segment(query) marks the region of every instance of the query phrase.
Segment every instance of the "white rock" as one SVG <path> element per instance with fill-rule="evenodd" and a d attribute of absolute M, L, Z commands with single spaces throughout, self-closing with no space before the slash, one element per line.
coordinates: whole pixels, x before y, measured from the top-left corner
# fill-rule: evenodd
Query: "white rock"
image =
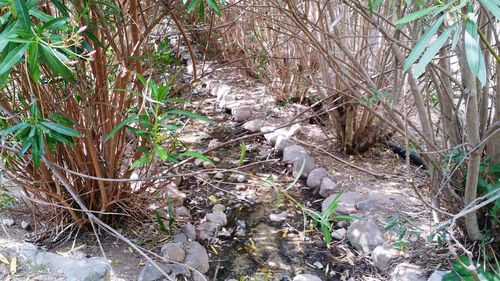
<path fill-rule="evenodd" d="M 313 263 L 314 266 L 319 269 L 323 269 L 324 267 L 322 263 L 318 261 L 317 261 Z"/>
<path fill-rule="evenodd" d="M 323 280 L 314 275 L 310 274 L 299 274 L 294 277 L 293 281 L 321 281 Z"/>
<path fill-rule="evenodd" d="M 276 142 L 274 147 L 278 152 L 282 153 L 286 147 L 288 147 L 295 144 L 296 143 L 283 135 L 280 135 L 276 138 Z"/>
<path fill-rule="evenodd" d="M 234 96 L 229 94 L 222 96 L 219 103 L 219 107 L 224 109 L 233 106 L 236 102 L 236 100 Z"/>
<path fill-rule="evenodd" d="M 214 179 L 219 180 L 225 179 L 224 178 L 224 174 L 220 172 L 219 172 L 214 175 Z"/>
<path fill-rule="evenodd" d="M 347 230 L 344 228 L 340 228 L 332 231 L 331 234 L 332 238 L 336 239 L 337 240 L 341 240 L 346 236 Z"/>
<path fill-rule="evenodd" d="M 211 149 L 216 147 L 220 145 L 222 143 L 217 139 L 213 139 L 209 141 L 208 148 Z"/>
<path fill-rule="evenodd" d="M 397 255 L 397 249 L 396 251 L 393 247 L 387 246 L 377 246 L 373 251 L 371 254 L 372 259 L 375 266 L 378 270 L 383 271 L 390 265 L 390 261 Z"/>
<path fill-rule="evenodd" d="M 426 279 L 421 276 L 422 274 L 422 269 L 418 266 L 412 264 L 406 263 L 402 263 L 397 265 L 391 273 L 390 276 L 390 280 L 393 281 L 423 281 Z"/>
<path fill-rule="evenodd" d="M 288 219 L 288 215 L 290 215 L 285 211 L 282 212 L 278 214 L 271 214 L 269 215 L 269 219 L 274 222 L 280 222 L 284 221 Z"/>
<path fill-rule="evenodd" d="M 15 223 L 16 222 L 12 219 L 8 218 L 7 219 L 3 219 L 2 222 L 4 225 L 10 227 L 14 225 Z"/>
<path fill-rule="evenodd" d="M 217 97 L 217 100 L 221 100 L 223 96 L 229 95 L 231 91 L 231 87 L 229 85 L 223 84 L 218 84 L 214 86 L 211 91 L 211 94 Z"/>
<path fill-rule="evenodd" d="M 240 122 L 245 121 L 251 118 L 252 114 L 252 108 L 249 106 L 239 106 L 241 107 L 236 107 L 232 108 L 231 113 L 233 116 L 234 120 Z"/>
<path fill-rule="evenodd" d="M 374 220 L 369 218 L 370 219 L 364 219 L 357 221 L 353 222 L 349 227 L 347 231 L 347 237 L 350 243 L 353 247 L 366 253 L 370 252 L 378 246 L 383 245 L 384 241 L 383 235 L 378 226 Z"/>
<path fill-rule="evenodd" d="M 307 184 L 307 186 L 311 188 L 315 188 L 320 187 L 322 179 L 328 175 L 325 169 L 323 168 L 316 168 L 309 173 L 306 184 Z"/>
<path fill-rule="evenodd" d="M 28 221 L 23 221 L 25 220 L 21 221 L 21 228 L 25 230 L 29 230 L 30 228 L 30 222 Z"/>
<path fill-rule="evenodd" d="M 264 125 L 264 121 L 263 121 L 259 119 L 255 119 L 255 120 L 248 121 L 245 123 L 244 123 L 242 127 L 246 130 L 247 130 L 254 133 L 259 132 L 263 125 Z"/>
<path fill-rule="evenodd" d="M 242 183 L 246 182 L 246 178 L 245 175 L 238 175 L 237 177 L 237 181 L 240 183 Z"/>

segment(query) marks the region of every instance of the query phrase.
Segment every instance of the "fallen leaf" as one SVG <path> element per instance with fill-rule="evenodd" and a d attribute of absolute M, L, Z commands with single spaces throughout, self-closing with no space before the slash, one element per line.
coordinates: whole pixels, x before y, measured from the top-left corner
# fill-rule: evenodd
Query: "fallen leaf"
<path fill-rule="evenodd" d="M 14 256 L 11 261 L 10 264 L 10 272 L 11 274 L 15 274 L 17 271 L 17 257 Z"/>
<path fill-rule="evenodd" d="M 6 265 L 10 265 L 10 263 L 8 259 L 2 254 L 0 252 L 0 262 L 2 262 L 6 264 Z"/>

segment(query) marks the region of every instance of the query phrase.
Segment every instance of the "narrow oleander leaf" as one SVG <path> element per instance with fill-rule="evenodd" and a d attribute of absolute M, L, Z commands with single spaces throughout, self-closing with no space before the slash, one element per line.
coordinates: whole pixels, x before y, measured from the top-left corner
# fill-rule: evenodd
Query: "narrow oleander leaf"
<path fill-rule="evenodd" d="M 16 47 L 11 51 L 8 54 L 1 62 L 0 65 L 0 76 L 2 75 L 10 72 L 14 66 L 16 64 L 21 60 L 24 54 L 28 48 L 28 44 L 21 44 Z"/>
<path fill-rule="evenodd" d="M 12 0 L 14 1 L 14 5 L 17 13 L 18 21 L 19 21 L 22 28 L 26 30 L 30 30 L 31 26 L 31 22 L 29 12 L 26 1 L 24 0 Z"/>
<path fill-rule="evenodd" d="M 80 134 L 75 130 L 60 124 L 59 124 L 46 120 L 42 121 L 41 124 L 47 128 L 57 132 L 63 135 L 71 137 L 80 137 Z"/>
<path fill-rule="evenodd" d="M 31 146 L 32 144 L 32 140 L 30 139 L 23 143 L 23 145 L 21 149 L 18 153 L 18 156 L 21 157 L 22 157 Z"/>
<path fill-rule="evenodd" d="M 75 123 L 70 119 L 62 115 L 56 114 L 49 114 L 48 117 L 53 120 L 63 125 L 68 126 L 73 126 Z"/>
<path fill-rule="evenodd" d="M 104 140 L 104 142 L 106 142 L 114 136 L 121 128 L 130 123 L 137 120 L 137 115 L 133 115 L 129 117 L 120 122 L 106 137 Z"/>
<path fill-rule="evenodd" d="M 425 52 L 413 71 L 413 72 L 416 78 L 422 74 L 426 67 L 430 62 L 436 55 L 446 42 L 453 31 L 454 30 L 454 26 L 450 26 L 452 27 L 447 28 L 438 38 Z"/>
<path fill-rule="evenodd" d="M 399 26 L 403 25 L 410 22 L 433 13 L 437 13 L 444 8 L 443 7 L 442 5 L 435 5 L 437 6 L 433 6 L 425 8 L 410 14 L 396 21 L 396 25 Z"/>
<path fill-rule="evenodd" d="M 180 152 L 179 156 L 184 157 L 191 157 L 205 161 L 209 162 L 213 164 L 212 160 L 208 157 L 204 155 L 201 153 L 194 151 L 186 151 L 181 153 Z"/>
<path fill-rule="evenodd" d="M 39 166 L 41 157 L 41 153 L 40 149 L 39 142 L 36 138 L 32 138 L 32 145 L 31 149 L 32 155 L 32 159 L 34 166 L 34 167 L 36 170 Z"/>
<path fill-rule="evenodd" d="M 479 2 L 498 20 L 496 21 L 500 20 L 500 1 L 496 0 L 479 0 Z"/>
<path fill-rule="evenodd" d="M 135 161 L 130 165 L 129 170 L 131 170 L 135 169 L 144 165 L 150 161 L 151 161 L 151 157 L 149 156 L 144 156 Z"/>
<path fill-rule="evenodd" d="M 441 16 L 438 20 L 436 20 L 433 24 L 424 34 L 415 45 L 410 53 L 407 58 L 405 62 L 403 67 L 405 71 L 409 69 L 417 60 L 422 54 L 424 51 L 429 42 L 436 34 L 439 28 L 442 24 L 445 18 L 445 16 Z"/>
<path fill-rule="evenodd" d="M 57 0 L 51 0 L 51 1 L 54 5 L 64 16 L 69 17 L 69 13 L 67 8 L 61 1 Z"/>
<path fill-rule="evenodd" d="M 68 79 L 73 79 L 73 74 L 71 70 L 61 61 L 61 54 L 58 54 L 58 51 L 51 48 L 45 45 L 40 45 L 42 57 L 45 59 L 43 60 L 47 65 L 55 74 L 60 75 L 65 78 Z"/>
<path fill-rule="evenodd" d="M 0 132 L 1 137 L 3 138 L 8 135 L 15 131 L 24 129 L 30 125 L 30 123 L 26 122 L 22 122 L 15 125 L 1 131 Z"/>
<path fill-rule="evenodd" d="M 247 148 L 245 142 L 242 140 L 241 139 L 240 146 L 241 148 L 240 153 L 240 157 L 239 159 L 238 166 L 242 166 L 246 157 Z"/>
<path fill-rule="evenodd" d="M 38 62 L 39 58 L 39 46 L 36 42 L 29 44 L 28 53 L 28 70 L 31 76 L 35 83 L 38 83 L 40 79 L 40 71 Z"/>
<path fill-rule="evenodd" d="M 188 12 L 192 12 L 196 6 L 197 6 L 200 1 L 201 0 L 192 0 L 190 4 L 188 5 L 187 10 Z"/>
<path fill-rule="evenodd" d="M 469 12 L 469 17 L 466 21 L 465 39 L 465 49 L 467 61 L 470 69 L 473 74 L 478 78 L 482 85 L 485 85 L 486 81 L 486 71 L 483 54 L 481 50 L 477 28 L 478 28 L 476 22 L 472 20 L 473 18 Z"/>
<path fill-rule="evenodd" d="M 221 9 L 219 5 L 216 1 L 217 0 L 207 0 L 207 3 L 210 8 L 219 16 L 221 16 L 222 12 L 221 14 Z"/>

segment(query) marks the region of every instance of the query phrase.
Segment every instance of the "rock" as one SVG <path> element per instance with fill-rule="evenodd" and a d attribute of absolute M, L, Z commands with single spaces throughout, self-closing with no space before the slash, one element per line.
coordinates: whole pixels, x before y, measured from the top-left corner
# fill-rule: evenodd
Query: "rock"
<path fill-rule="evenodd" d="M 319 193 L 321 196 L 326 198 L 327 197 L 331 195 L 337 191 L 337 185 L 333 180 L 328 177 L 323 177 L 321 181 Z"/>
<path fill-rule="evenodd" d="M 308 155 L 303 155 L 302 157 L 298 157 L 293 163 L 292 172 L 292 177 L 296 177 L 300 175 L 300 178 L 306 178 L 311 171 L 315 168 L 315 164 L 313 159 Z M 301 171 L 302 168 L 302 173 Z"/>
<path fill-rule="evenodd" d="M 109 261 L 104 258 L 96 257 L 85 259 L 77 259 L 69 257 L 64 257 L 54 253 L 48 252 L 39 252 L 31 262 L 40 266 L 45 266 L 61 272 L 67 277 L 66 281 L 101 281 L 108 280 L 110 271 L 110 266 Z"/>
<path fill-rule="evenodd" d="M 297 158 L 302 157 L 302 156 L 307 154 L 307 152 L 304 147 L 303 147 L 299 145 L 292 145 L 287 147 L 286 147 L 283 152 L 283 156 L 282 161 L 285 163 L 293 163 Z"/>
<path fill-rule="evenodd" d="M 215 213 L 210 213 L 205 216 L 207 222 L 212 223 L 216 225 L 216 228 L 219 228 L 223 226 L 227 225 L 227 215 L 222 212 L 213 212 Z"/>
<path fill-rule="evenodd" d="M 196 231 L 197 235 L 200 239 L 205 240 L 209 239 L 217 228 L 217 224 L 210 222 L 205 222 L 200 224 L 199 224 L 196 229 Z"/>
<path fill-rule="evenodd" d="M 248 121 L 245 123 L 244 123 L 242 127 L 246 130 L 247 130 L 253 133 L 259 132 L 262 127 L 263 127 L 264 123 L 265 122 L 259 119 L 255 119 L 255 120 Z"/>
<path fill-rule="evenodd" d="M 183 230 L 184 233 L 189 240 L 195 240 L 196 238 L 196 230 L 194 226 L 189 222 L 185 224 Z"/>
<path fill-rule="evenodd" d="M 188 239 L 186 235 L 187 234 L 181 233 L 179 233 L 175 235 L 174 236 L 172 240 L 173 242 L 178 243 L 184 243 L 188 241 Z"/>
<path fill-rule="evenodd" d="M 353 247 L 366 253 L 370 252 L 378 246 L 383 244 L 384 242 L 383 234 L 379 229 L 375 221 L 369 218 L 370 219 L 363 219 L 352 223 L 349 227 L 347 231 L 347 237 L 350 243 Z"/>
<path fill-rule="evenodd" d="M 242 183 L 246 182 L 246 178 L 245 175 L 238 175 L 237 177 L 237 181 L 240 183 Z"/>
<path fill-rule="evenodd" d="M 284 131 L 280 129 L 275 131 L 264 135 L 265 139 L 269 142 L 271 143 L 271 145 L 275 146 L 279 138 L 285 138 L 287 137 L 283 134 L 284 132 Z"/>
<path fill-rule="evenodd" d="M 390 280 L 393 281 L 422 281 L 426 280 L 420 275 L 422 275 L 422 271 L 420 267 L 412 264 L 406 263 L 402 263 L 397 265 L 391 273 L 390 276 Z"/>
<path fill-rule="evenodd" d="M 314 266 L 319 269 L 323 269 L 324 267 L 322 263 L 318 261 L 317 261 L 313 263 Z"/>
<path fill-rule="evenodd" d="M 21 223 L 21 228 L 25 230 L 30 230 L 31 226 L 29 221 L 26 221 L 22 220 Z"/>
<path fill-rule="evenodd" d="M 208 161 L 204 161 L 203 164 L 202 163 L 204 169 L 210 169 L 215 167 L 213 163 Z"/>
<path fill-rule="evenodd" d="M 16 222 L 12 219 L 8 218 L 7 219 L 3 219 L 2 222 L 3 225 L 10 227 L 14 225 L 15 223 Z"/>
<path fill-rule="evenodd" d="M 158 281 L 163 280 L 164 277 L 163 274 L 148 261 L 137 277 L 137 281 Z M 171 272 L 171 270 L 166 266 L 159 264 L 158 264 L 162 269 L 167 274 Z"/>
<path fill-rule="evenodd" d="M 185 218 L 189 218 L 191 217 L 189 209 L 183 206 L 182 206 L 175 209 L 175 216 L 178 217 Z"/>
<path fill-rule="evenodd" d="M 225 179 L 224 178 L 224 174 L 220 172 L 219 172 L 214 175 L 214 179 L 219 180 Z"/>
<path fill-rule="evenodd" d="M 374 264 L 377 269 L 383 272 L 390 264 L 390 261 L 397 255 L 397 251 L 393 248 L 388 246 L 379 246 L 375 248 L 371 254 L 372 259 Z"/>
<path fill-rule="evenodd" d="M 332 238 L 336 239 L 337 240 L 341 240 L 346 236 L 347 230 L 344 228 L 340 228 L 332 231 L 331 234 Z"/>
<path fill-rule="evenodd" d="M 337 207 L 334 212 L 341 215 L 348 215 L 352 213 L 356 210 L 356 203 L 363 198 L 363 194 L 356 192 L 344 192 L 339 196 L 338 203 Z M 324 200 L 322 204 L 322 210 L 324 213 L 330 205 L 338 194 L 334 193 Z"/>
<path fill-rule="evenodd" d="M 271 214 L 269 215 L 269 219 L 274 222 L 281 222 L 287 220 L 289 214 L 285 211 L 278 214 Z"/>
<path fill-rule="evenodd" d="M 173 203 L 174 208 L 180 207 L 183 206 L 184 201 L 187 195 L 181 192 L 173 185 L 171 187 L 169 184 L 163 194 L 164 199 L 166 199 L 172 201 Z"/>
<path fill-rule="evenodd" d="M 221 100 L 223 96 L 224 96 L 228 95 L 231 91 L 231 87 L 229 85 L 223 84 L 217 84 L 212 88 L 211 93 L 211 94 L 217 97 L 217 100 Z"/>
<path fill-rule="evenodd" d="M 195 241 L 191 241 L 185 246 L 186 254 L 185 264 L 199 271 L 204 275 L 209 269 L 209 260 L 207 252 L 202 245 Z"/>
<path fill-rule="evenodd" d="M 231 237 L 232 233 L 230 231 L 223 227 L 222 229 L 217 232 L 217 237 L 220 237 L 229 239 Z"/>
<path fill-rule="evenodd" d="M 182 264 L 168 264 L 167 266 L 172 273 L 169 275 L 172 277 L 176 277 L 180 275 L 183 276 L 187 277 L 191 277 L 191 272 L 188 268 L 188 267 Z M 176 280 L 178 280 L 177 278 Z"/>
<path fill-rule="evenodd" d="M 306 184 L 307 184 L 308 187 L 312 188 L 316 188 L 320 187 L 322 180 L 324 177 L 329 176 L 324 168 L 316 168 L 309 173 Z"/>
<path fill-rule="evenodd" d="M 177 262 L 183 262 L 185 257 L 185 252 L 183 248 L 181 243 L 173 243 L 171 242 L 166 244 L 161 248 L 161 252 L 163 257 L 170 261 Z"/>
<path fill-rule="evenodd" d="M 252 108 L 249 106 L 242 106 L 238 107 L 232 108 L 231 113 L 233 116 L 234 120 L 240 122 L 248 120 L 252 115 Z"/>
<path fill-rule="evenodd" d="M 214 139 L 210 140 L 208 144 L 208 148 L 211 149 L 218 147 L 221 143 L 218 139 Z"/>
<path fill-rule="evenodd" d="M 220 204 L 215 204 L 212 209 L 213 212 L 217 212 L 222 213 L 225 211 L 226 207 L 224 205 Z"/>
<path fill-rule="evenodd" d="M 208 281 L 209 279 L 209 278 L 199 273 L 193 271 L 192 274 L 193 281 Z"/>
<path fill-rule="evenodd" d="M 286 147 L 288 147 L 295 144 L 296 143 L 283 135 L 279 135 L 276 139 L 276 142 L 274 148 L 280 153 L 282 153 Z"/>
<path fill-rule="evenodd" d="M 229 107 L 236 102 L 236 100 L 234 96 L 229 94 L 225 95 L 223 95 L 220 99 L 219 103 L 219 107 L 224 109 Z"/>
<path fill-rule="evenodd" d="M 442 281 L 445 275 L 446 275 L 452 271 L 445 271 L 435 270 L 428 279 L 427 281 Z"/>
<path fill-rule="evenodd" d="M 318 277 L 317 276 L 310 274 L 298 274 L 300 275 L 296 275 L 293 279 L 293 281 L 323 281 Z"/>
<path fill-rule="evenodd" d="M 357 209 L 358 209 L 361 211 L 368 211 L 372 209 L 377 205 L 378 201 L 375 199 L 364 199 L 366 200 L 359 201 L 356 205 Z"/>
<path fill-rule="evenodd" d="M 204 160 L 199 159 L 195 159 L 193 162 L 195 166 L 202 166 L 204 164 Z"/>

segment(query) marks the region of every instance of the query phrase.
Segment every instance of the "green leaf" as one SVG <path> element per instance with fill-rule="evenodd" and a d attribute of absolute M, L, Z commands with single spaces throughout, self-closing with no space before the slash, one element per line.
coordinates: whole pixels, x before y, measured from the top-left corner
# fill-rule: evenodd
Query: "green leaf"
<path fill-rule="evenodd" d="M 0 134 L 2 138 L 3 138 L 8 135 L 15 131 L 20 130 L 29 126 L 31 124 L 27 122 L 22 122 L 15 125 L 1 131 Z"/>
<path fill-rule="evenodd" d="M 168 154 L 166 150 L 162 147 L 158 145 L 156 145 L 155 148 L 156 153 L 161 160 L 165 161 L 167 160 L 169 155 Z"/>
<path fill-rule="evenodd" d="M 217 14 L 215 15 L 221 16 L 221 10 L 219 4 L 214 0 L 207 0 L 207 3 L 210 8 Z"/>
<path fill-rule="evenodd" d="M 104 140 L 104 142 L 106 142 L 110 139 L 124 126 L 132 122 L 137 120 L 137 115 L 133 115 L 127 118 L 122 121 L 108 134 Z"/>
<path fill-rule="evenodd" d="M 56 114 L 48 114 L 49 118 L 63 125 L 68 126 L 73 126 L 75 123 L 73 121 L 66 117 L 62 115 Z"/>
<path fill-rule="evenodd" d="M 208 123 L 213 124 L 213 121 L 212 121 L 206 117 L 203 116 L 196 113 L 184 110 L 176 109 L 175 110 L 171 110 L 166 112 L 168 114 L 176 114 L 188 117 L 194 118 L 199 120 L 204 121 Z"/>
<path fill-rule="evenodd" d="M 435 56 L 446 42 L 451 33 L 454 29 L 454 26 L 451 26 L 442 33 L 438 38 L 425 52 L 413 71 L 413 72 L 416 78 L 417 77 L 421 75 L 429 63 Z"/>
<path fill-rule="evenodd" d="M 212 160 L 206 156 L 198 152 L 194 151 L 187 151 L 180 153 L 179 156 L 186 157 L 191 157 L 195 158 L 212 163 L 213 164 Z"/>
<path fill-rule="evenodd" d="M 403 67 L 406 72 L 417 60 L 421 55 L 424 52 L 425 48 L 430 40 L 436 33 L 439 28 L 443 22 L 446 16 L 442 16 L 437 20 L 433 24 L 424 34 L 417 42 L 408 56 L 405 62 Z"/>
<path fill-rule="evenodd" d="M 51 0 L 51 1 L 54 5 L 64 16 L 69 17 L 68 9 L 67 8 L 61 1 L 57 0 Z"/>
<path fill-rule="evenodd" d="M 482 5 L 489 11 L 490 11 L 493 16 L 496 17 L 497 21 L 500 20 L 500 3 L 492 3 L 495 1 L 487 0 L 479 0 Z"/>
<path fill-rule="evenodd" d="M 17 34 L 15 34 L 14 29 L 14 28 L 16 25 L 17 24 L 13 23 L 8 26 L 4 28 L 4 29 L 0 34 L 0 51 L 1 53 L 10 41 L 10 39 L 17 37 Z"/>
<path fill-rule="evenodd" d="M 242 140 L 241 139 L 240 145 L 241 149 L 240 152 L 240 156 L 238 164 L 238 166 L 242 166 L 242 165 L 244 162 L 246 156 L 246 152 L 247 150 L 245 142 Z"/>
<path fill-rule="evenodd" d="M 478 78 L 482 85 L 486 85 L 486 71 L 484 63 L 484 58 L 481 50 L 477 28 L 477 23 L 470 18 L 474 16 L 473 13 L 469 13 L 469 17 L 466 21 L 465 42 L 465 48 L 467 61 L 470 69 L 473 74 Z"/>
<path fill-rule="evenodd" d="M 142 166 L 148 162 L 151 161 L 151 157 L 149 156 L 144 156 L 135 161 L 130 165 L 129 170 L 132 170 Z"/>
<path fill-rule="evenodd" d="M 32 145 L 31 149 L 32 153 L 32 159 L 34 166 L 35 170 L 36 169 L 38 168 L 40 163 L 41 153 L 40 149 L 39 142 L 37 139 L 33 138 L 32 141 Z"/>
<path fill-rule="evenodd" d="M 28 52 L 28 63 L 29 69 L 28 67 L 29 72 L 35 83 L 38 83 L 40 78 L 40 72 L 38 63 L 39 55 L 39 47 L 37 43 L 32 43 L 29 45 Z"/>
<path fill-rule="evenodd" d="M 74 140 L 70 137 L 62 135 L 54 131 L 49 131 L 51 132 L 47 134 L 47 136 L 54 140 L 54 141 L 67 144 L 73 147 L 75 144 Z"/>
<path fill-rule="evenodd" d="M 0 64 L 0 76 L 4 74 L 8 73 L 12 70 L 13 66 L 19 62 L 29 46 L 26 44 L 21 44 L 8 53 L 8 55 L 4 58 Z"/>
<path fill-rule="evenodd" d="M 187 10 L 188 12 L 192 12 L 197 5 L 200 1 L 201 0 L 192 0 L 192 2 L 188 5 Z"/>
<path fill-rule="evenodd" d="M 63 135 L 71 137 L 80 137 L 80 134 L 75 130 L 60 124 L 55 123 L 47 120 L 45 120 L 40 123 L 44 126 Z"/>
<path fill-rule="evenodd" d="M 441 12 L 444 8 L 443 5 L 435 5 L 437 6 L 433 6 L 422 9 L 406 16 L 396 21 L 396 26 L 400 26 L 415 20 L 419 18 L 423 17 L 432 13 L 437 13 Z"/>
<path fill-rule="evenodd" d="M 51 48 L 45 45 L 41 45 L 40 44 L 42 57 L 44 58 L 44 61 L 47 65 L 55 74 L 60 75 L 65 78 L 68 79 L 73 79 L 73 74 L 71 70 L 61 61 L 61 55 L 58 51 Z"/>
<path fill-rule="evenodd" d="M 30 139 L 23 143 L 23 145 L 21 149 L 18 154 L 19 157 L 22 157 L 31 146 L 32 144 L 32 139 Z"/>
<path fill-rule="evenodd" d="M 18 18 L 18 20 L 20 23 L 22 28 L 26 30 L 30 30 L 31 28 L 31 22 L 28 8 L 25 0 L 13 0 L 17 14 Z"/>

